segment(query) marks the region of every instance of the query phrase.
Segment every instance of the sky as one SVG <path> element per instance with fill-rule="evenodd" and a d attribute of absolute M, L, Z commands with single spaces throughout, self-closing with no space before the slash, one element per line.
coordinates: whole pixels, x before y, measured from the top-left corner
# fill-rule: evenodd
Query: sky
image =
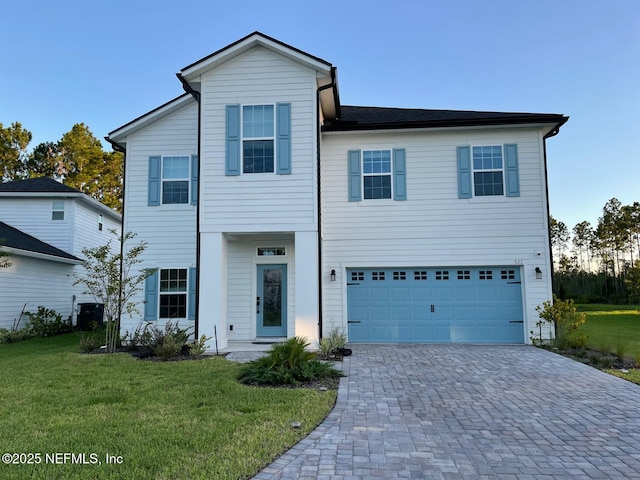
<path fill-rule="evenodd" d="M 23 0 L 7 2 L 0 8 L 0 121 L 5 127 L 16 121 L 33 134 L 30 149 L 43 142 L 56 142 L 77 123 L 84 123 L 101 140 L 110 132 L 184 92 L 174 73 L 256 30 L 336 65 L 342 105 L 564 114 L 571 118 L 558 135 L 547 140 L 550 213 L 571 228 L 585 219 L 595 225 L 606 202 L 613 197 L 628 205 L 640 199 L 640 0 L 324 0 L 320 2 L 265 0 L 220 1 L 114 0 L 105 3 L 88 0 Z"/>

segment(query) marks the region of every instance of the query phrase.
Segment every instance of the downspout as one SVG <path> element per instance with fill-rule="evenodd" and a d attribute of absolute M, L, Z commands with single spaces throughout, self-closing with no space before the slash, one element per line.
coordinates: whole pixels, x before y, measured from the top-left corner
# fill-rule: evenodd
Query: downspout
<path fill-rule="evenodd" d="M 334 97 L 337 98 L 336 67 L 331 67 L 331 82 L 317 88 L 317 106 L 318 110 L 317 119 L 317 139 L 316 143 L 317 155 L 317 219 L 318 225 L 317 229 L 318 275 L 318 340 L 322 339 L 323 325 L 323 295 L 322 246 L 322 210 L 321 179 L 321 126 L 320 117 L 321 103 L 320 96 L 322 91 L 331 88 L 334 90 Z M 336 114 L 339 114 L 339 106 L 336 104 Z"/>
<path fill-rule="evenodd" d="M 199 336 L 199 308 L 200 286 L 199 278 L 200 274 L 200 203 L 200 198 L 196 199 L 196 290 L 195 311 L 194 340 L 197 341 Z M 197 146 L 198 168 L 198 186 L 197 188 L 199 198 L 201 189 L 201 157 L 200 153 L 201 115 L 201 110 L 200 93 L 191 87 L 188 82 L 184 79 L 180 73 L 175 74 L 186 92 L 192 95 L 198 105 L 198 119 Z"/>
<path fill-rule="evenodd" d="M 547 226 L 547 234 L 549 251 L 551 272 L 551 284 L 552 296 L 555 289 L 554 280 L 554 265 L 553 252 L 551 238 L 551 231 L 549 219 L 551 214 L 550 211 L 549 192 L 548 179 L 547 156 L 547 147 L 546 140 L 558 134 L 561 126 L 568 121 L 568 117 L 559 123 L 549 132 L 543 136 L 543 154 L 546 202 L 547 212 L 547 216 L 546 220 Z"/>
<path fill-rule="evenodd" d="M 123 272 L 124 250 L 124 241 L 125 207 L 126 171 L 126 148 L 112 140 L 108 137 L 104 137 L 106 141 L 110 143 L 114 151 L 122 153 L 123 157 L 122 176 L 123 180 L 122 185 L 122 205 L 121 224 L 120 247 L 119 278 L 120 276 L 118 298 L 118 334 L 120 336 L 122 308 L 123 284 Z"/>

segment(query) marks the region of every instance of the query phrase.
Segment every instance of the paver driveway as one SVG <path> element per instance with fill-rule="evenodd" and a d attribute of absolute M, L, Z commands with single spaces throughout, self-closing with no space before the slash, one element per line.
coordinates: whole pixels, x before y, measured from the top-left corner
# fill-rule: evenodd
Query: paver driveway
<path fill-rule="evenodd" d="M 310 435 L 257 475 L 259 480 L 310 478 L 317 479 L 388 478 L 491 479 L 640 478 L 640 387 L 550 352 L 528 346 L 433 345 L 354 345 L 352 357 L 345 359 L 343 367 L 348 377 L 342 378 L 336 406 L 324 422 Z"/>

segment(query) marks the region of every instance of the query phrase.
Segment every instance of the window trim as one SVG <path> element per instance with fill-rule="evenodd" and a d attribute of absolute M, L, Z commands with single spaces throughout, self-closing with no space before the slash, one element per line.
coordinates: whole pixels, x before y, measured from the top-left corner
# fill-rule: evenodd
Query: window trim
<path fill-rule="evenodd" d="M 175 205 L 179 206 L 192 204 L 191 199 L 192 191 L 191 184 L 193 175 L 192 172 L 192 155 L 185 155 L 179 154 L 177 155 L 160 155 L 160 205 Z M 165 182 L 185 182 L 187 185 L 187 201 L 178 203 L 164 203 L 164 188 Z M 187 169 L 188 173 L 187 177 L 166 179 L 164 177 L 165 166 L 164 162 L 166 158 L 182 158 L 187 160 Z"/>
<path fill-rule="evenodd" d="M 363 201 L 367 201 L 394 200 L 394 169 L 393 148 L 375 148 L 363 149 L 360 150 L 360 165 L 362 181 L 361 184 L 361 197 Z M 365 177 L 381 177 L 383 176 L 388 177 L 390 186 L 389 193 L 389 197 L 377 198 L 365 198 Z M 365 173 L 365 152 L 388 152 L 389 158 L 389 172 L 381 172 Z"/>
<path fill-rule="evenodd" d="M 240 167 L 241 175 L 272 174 L 276 174 L 278 157 L 277 150 L 277 103 L 258 103 L 254 104 L 240 104 L 240 133 L 239 137 L 240 141 Z M 272 142 L 273 150 L 273 171 L 257 172 L 245 172 L 245 164 L 244 145 L 245 141 L 264 141 L 268 140 Z M 272 136 L 256 137 L 245 137 L 245 125 L 244 123 L 245 107 L 264 107 L 271 106 L 272 108 Z"/>
<path fill-rule="evenodd" d="M 507 189 L 506 180 L 506 171 L 505 158 L 504 145 L 500 144 L 477 144 L 475 145 L 471 145 L 470 155 L 471 171 L 472 195 L 473 198 L 488 197 L 496 197 L 498 198 L 507 196 L 506 193 Z M 486 173 L 497 172 L 500 171 L 502 178 L 502 194 L 482 195 L 476 195 L 476 188 L 475 173 Z M 501 162 L 501 168 L 499 169 L 495 168 L 485 169 L 484 168 L 476 169 L 474 163 L 474 149 L 479 148 L 483 148 L 488 147 L 493 148 L 498 147 L 500 148 Z"/>

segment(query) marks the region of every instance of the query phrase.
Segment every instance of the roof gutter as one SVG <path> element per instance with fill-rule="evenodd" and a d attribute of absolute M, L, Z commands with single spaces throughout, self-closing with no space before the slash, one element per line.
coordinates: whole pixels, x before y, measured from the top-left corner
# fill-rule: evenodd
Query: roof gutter
<path fill-rule="evenodd" d="M 318 340 L 322 339 L 323 327 L 323 277 L 322 264 L 323 260 L 322 249 L 322 206 L 321 183 L 321 141 L 322 127 L 320 119 L 321 99 L 321 92 L 330 88 L 333 89 L 335 102 L 336 116 L 340 116 L 340 108 L 337 89 L 336 74 L 336 67 L 331 66 L 331 82 L 317 88 L 316 97 L 316 103 L 318 110 L 316 119 L 317 123 L 316 155 L 317 159 L 317 225 L 318 279 Z"/>

